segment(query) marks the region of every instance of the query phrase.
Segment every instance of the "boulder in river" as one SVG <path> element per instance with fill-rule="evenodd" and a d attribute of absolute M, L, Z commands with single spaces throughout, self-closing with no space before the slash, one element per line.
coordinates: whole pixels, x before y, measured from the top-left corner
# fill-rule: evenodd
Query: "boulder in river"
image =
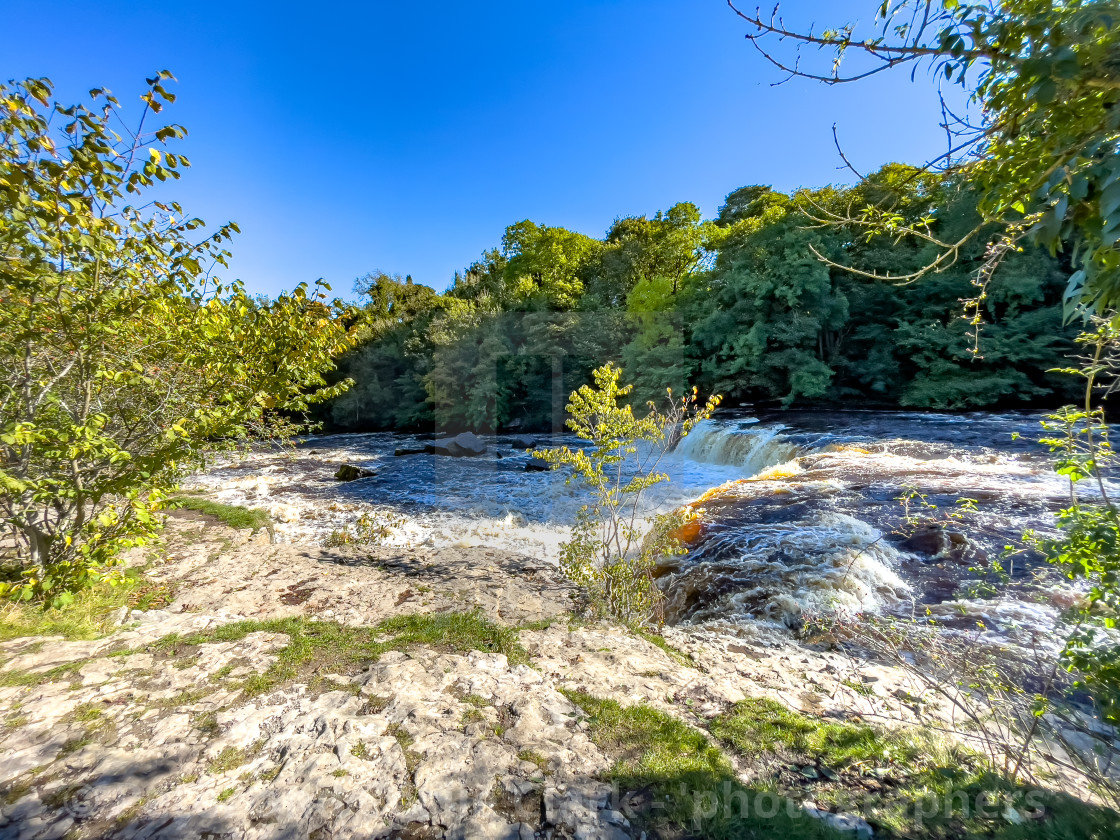
<path fill-rule="evenodd" d="M 960 532 L 947 529 L 939 523 L 928 522 L 919 526 L 900 546 L 905 550 L 924 555 L 940 560 L 948 559 L 954 562 L 965 564 L 976 562 L 987 563 L 987 553 Z"/>
<path fill-rule="evenodd" d="M 376 476 L 376 471 L 350 464 L 343 464 L 336 472 L 334 476 L 337 480 L 347 482 Z"/>
<path fill-rule="evenodd" d="M 525 467 L 526 471 L 547 471 L 551 470 L 551 466 L 548 462 L 540 458 L 534 457 L 527 461 Z"/>
<path fill-rule="evenodd" d="M 527 437 L 514 437 L 509 442 L 511 447 L 516 450 L 530 450 L 536 448 L 537 442 L 535 439 Z"/>
<path fill-rule="evenodd" d="M 437 454 L 444 454 L 437 451 L 444 448 L 447 454 L 456 457 L 475 457 L 485 454 L 487 447 L 486 441 L 471 432 L 463 432 L 453 438 L 439 442 L 436 446 Z"/>
<path fill-rule="evenodd" d="M 456 457 L 475 457 L 485 454 L 488 445 L 483 439 L 470 432 L 466 432 L 451 438 L 447 438 L 434 442 L 415 447 L 402 447 L 394 450 L 394 455 L 398 457 L 426 454 Z"/>

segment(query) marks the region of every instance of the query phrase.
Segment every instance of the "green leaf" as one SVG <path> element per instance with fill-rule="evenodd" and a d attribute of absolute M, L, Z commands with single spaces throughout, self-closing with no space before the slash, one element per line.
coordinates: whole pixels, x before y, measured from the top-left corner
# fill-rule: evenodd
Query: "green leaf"
<path fill-rule="evenodd" d="M 1109 226 L 1116 221 L 1120 221 L 1120 188 L 1120 181 L 1116 181 L 1103 189 L 1100 200 L 1100 212 L 1102 217 L 1107 221 Z"/>

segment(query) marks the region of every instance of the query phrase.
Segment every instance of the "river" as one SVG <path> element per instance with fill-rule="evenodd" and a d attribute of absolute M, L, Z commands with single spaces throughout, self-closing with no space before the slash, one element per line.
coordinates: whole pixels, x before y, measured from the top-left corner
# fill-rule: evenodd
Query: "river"
<path fill-rule="evenodd" d="M 660 570 L 671 623 L 716 627 L 763 636 L 796 631 L 807 614 L 875 612 L 934 616 L 948 631 L 974 629 L 979 621 L 993 641 L 1014 637 L 1022 644 L 1045 637 L 1060 611 L 1076 594 L 1029 550 L 1000 561 L 1027 528 L 1046 529 L 1069 492 L 1038 443 L 1040 415 L 1027 412 L 950 414 L 865 411 L 788 411 L 743 415 L 725 414 L 698 426 L 663 462 L 670 481 L 651 491 L 651 506 L 660 511 L 691 503 L 702 524 L 681 562 Z M 278 540 L 318 541 L 367 513 L 397 522 L 386 542 L 403 546 L 487 546 L 554 559 L 584 498 L 581 490 L 561 473 L 526 471 L 528 456 L 509 435 L 490 438 L 487 454 L 476 458 L 393 454 L 429 442 L 410 435 L 382 433 L 310 437 L 290 451 L 260 451 L 220 457 L 185 484 L 225 502 L 269 509 L 275 520 Z M 375 477 L 340 483 L 332 475 L 343 462 L 372 469 Z M 993 560 L 1009 566 L 1009 580 L 990 587 Z M 536 436 L 537 446 L 578 445 L 574 439 Z"/>

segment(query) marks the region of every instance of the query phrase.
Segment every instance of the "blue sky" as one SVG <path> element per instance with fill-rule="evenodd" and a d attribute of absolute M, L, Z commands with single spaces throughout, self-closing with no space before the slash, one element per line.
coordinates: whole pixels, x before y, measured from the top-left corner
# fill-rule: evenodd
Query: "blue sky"
<path fill-rule="evenodd" d="M 109 86 L 136 115 L 143 78 L 164 67 L 176 74 L 179 102 L 166 114 L 191 132 L 179 148 L 194 164 L 173 195 L 211 225 L 234 219 L 241 227 L 230 271 L 254 291 L 272 294 L 321 276 L 346 295 L 355 277 L 375 269 L 405 274 L 439 289 L 485 249 L 499 243 L 504 226 L 525 218 L 600 236 L 618 215 L 648 214 L 688 199 L 713 216 L 727 193 L 744 184 L 765 183 L 783 189 L 848 181 L 833 146 L 831 127 L 835 121 L 850 158 L 864 172 L 892 159 L 917 163 L 942 151 L 937 94 L 925 73 L 912 84 L 907 72 L 831 88 L 801 80 L 771 87 L 780 76 L 743 39 L 745 28 L 721 0 L 573 0 L 548 4 L 534 0 L 463 3 L 111 3 L 83 0 L 51 3 L 51 19 L 69 23 L 74 36 L 7 38 L 0 59 L 0 78 L 48 75 L 68 102 L 92 86 Z M 800 0 L 785 4 L 793 20 L 826 24 L 871 18 L 877 0 Z M 9 22 L 40 11 L 12 5 L 4 15 Z"/>

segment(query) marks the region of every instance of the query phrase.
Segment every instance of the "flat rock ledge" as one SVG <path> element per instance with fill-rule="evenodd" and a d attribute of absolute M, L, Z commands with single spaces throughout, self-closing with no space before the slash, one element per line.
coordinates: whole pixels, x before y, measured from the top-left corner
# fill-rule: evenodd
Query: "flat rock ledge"
<path fill-rule="evenodd" d="M 95 642 L 23 637 L 0 645 L 0 840 L 64 838 L 430 838 L 624 838 L 636 836 L 618 792 L 601 780 L 611 761 L 588 737 L 584 713 L 561 693 L 576 688 L 626 704 L 647 703 L 698 725 L 748 695 L 767 696 L 812 713 L 896 717 L 919 712 L 896 700 L 900 676 L 867 666 L 855 692 L 851 661 L 836 655 L 757 645 L 731 635 L 666 630 L 666 639 L 682 653 L 673 654 L 617 626 L 568 623 L 572 589 L 546 564 L 481 548 L 422 553 L 388 549 L 332 551 L 306 546 L 278 545 L 198 522 L 170 522 L 165 549 L 147 573 L 177 593 L 167 610 L 122 612 L 119 631 Z M 531 663 L 513 665 L 500 653 L 449 653 L 422 646 L 388 652 L 355 674 L 328 674 L 251 696 L 246 681 L 270 668 L 291 640 L 285 633 L 257 631 L 231 641 L 210 641 L 177 650 L 174 640 L 244 619 L 298 615 L 366 627 L 394 615 L 474 609 L 507 626 L 536 622 L 519 633 Z"/>

